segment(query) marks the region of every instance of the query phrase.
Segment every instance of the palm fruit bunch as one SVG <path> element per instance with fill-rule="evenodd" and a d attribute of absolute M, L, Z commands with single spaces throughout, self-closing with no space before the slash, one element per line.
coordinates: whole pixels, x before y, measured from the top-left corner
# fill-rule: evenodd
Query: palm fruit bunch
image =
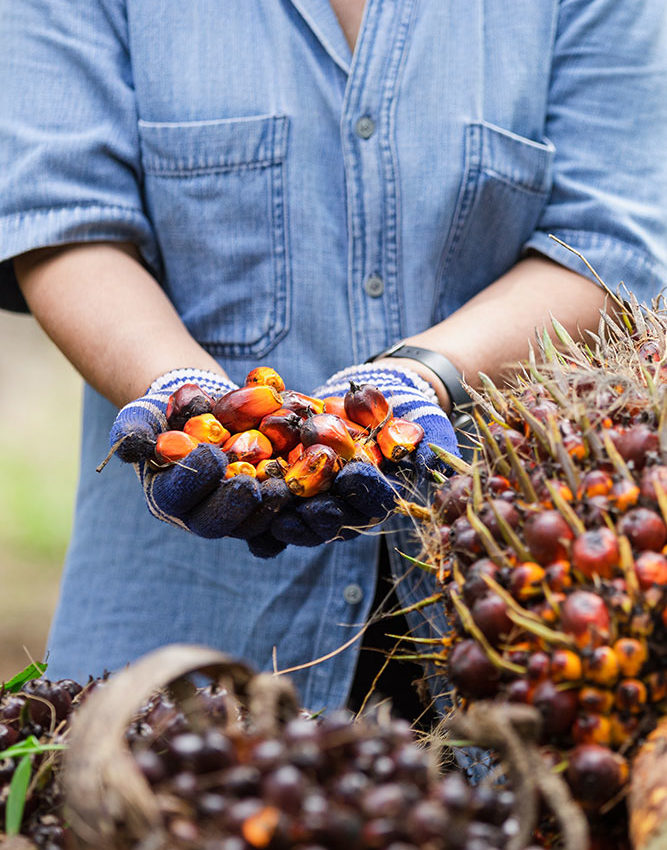
<path fill-rule="evenodd" d="M 158 436 L 155 448 L 155 465 L 159 468 L 183 461 L 199 443 L 204 442 L 219 446 L 229 459 L 224 476 L 248 475 L 261 481 L 271 478 L 282 478 L 293 495 L 308 498 L 329 489 L 338 471 L 349 461 L 360 461 L 380 467 L 385 460 L 395 463 L 413 451 L 423 437 L 423 429 L 416 423 L 392 416 L 390 403 L 375 386 L 352 384 L 344 397 L 314 398 L 286 388 L 283 379 L 272 367 L 262 366 L 254 369 L 247 375 L 244 386 L 230 391 L 215 400 L 196 384 L 184 384 L 170 396 L 166 413 L 168 429 Z"/>
<path fill-rule="evenodd" d="M 575 798 L 591 813 L 607 811 L 624 792 L 634 756 L 667 708 L 667 595 L 667 315 L 662 299 L 648 307 L 610 295 L 615 311 L 603 311 L 597 332 L 576 343 L 556 320 L 552 332 L 538 334 L 537 345 L 506 386 L 498 388 L 482 373 L 482 391 L 474 392 L 475 451 L 469 464 L 440 453 L 458 473 L 438 485 L 427 509 L 414 507 L 423 541 L 422 566 L 436 575 L 452 629 L 433 656 L 463 709 L 480 699 L 528 704 L 536 708 L 542 719 L 541 744 L 564 771 Z"/>

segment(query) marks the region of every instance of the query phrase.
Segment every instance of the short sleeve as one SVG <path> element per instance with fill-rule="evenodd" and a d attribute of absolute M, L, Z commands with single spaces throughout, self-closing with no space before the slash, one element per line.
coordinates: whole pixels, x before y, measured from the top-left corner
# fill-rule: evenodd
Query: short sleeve
<path fill-rule="evenodd" d="M 159 257 L 153 232 L 142 205 L 137 118 L 127 41 L 127 26 L 124 4 L 118 0 L 25 0 L 3 4 L 0 13 L 0 261 L 0 308 L 26 309 L 16 283 L 11 258 L 36 248 L 83 241 L 126 241 L 136 244 L 149 267 L 156 271 Z"/>
<path fill-rule="evenodd" d="M 580 273 L 589 274 L 579 258 L 550 238 L 550 233 L 581 253 L 612 290 L 622 283 L 642 301 L 651 301 L 667 282 L 667 4 L 661 0 L 561 0 L 545 133 L 555 146 L 553 190 L 537 228 L 526 245 Z"/>

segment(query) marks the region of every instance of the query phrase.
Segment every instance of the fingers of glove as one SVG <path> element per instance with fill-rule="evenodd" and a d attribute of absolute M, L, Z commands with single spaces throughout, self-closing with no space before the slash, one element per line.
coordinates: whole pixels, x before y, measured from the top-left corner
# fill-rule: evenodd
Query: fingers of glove
<path fill-rule="evenodd" d="M 165 405 L 154 401 L 148 395 L 131 402 L 120 410 L 111 428 L 109 440 L 111 449 L 115 446 L 118 455 L 124 462 L 136 462 L 153 457 L 154 449 L 157 435 L 166 428 Z"/>
<path fill-rule="evenodd" d="M 282 512 L 273 520 L 270 530 L 273 537 L 286 544 L 311 547 L 319 545 L 324 542 L 322 537 L 312 530 L 296 512 L 295 508 L 289 508 Z"/>
<path fill-rule="evenodd" d="M 246 541 L 251 554 L 259 558 L 268 559 L 275 557 L 287 547 L 286 543 L 279 541 L 268 532 L 251 538 Z"/>
<path fill-rule="evenodd" d="M 218 538 L 228 536 L 237 526 L 251 515 L 261 502 L 261 493 L 258 481 L 250 476 L 238 475 L 228 479 L 223 479 L 213 493 L 194 508 L 184 519 L 189 530 L 199 536 L 207 538 Z"/>
<path fill-rule="evenodd" d="M 332 489 L 332 494 L 338 497 L 348 506 L 354 509 L 366 517 L 366 522 L 371 518 L 383 518 L 393 509 L 395 498 L 395 489 L 390 480 L 386 477 L 372 464 L 352 461 L 339 472 L 334 481 Z"/>
<path fill-rule="evenodd" d="M 140 473 L 147 502 L 153 513 L 157 512 L 182 519 L 200 503 L 213 493 L 219 486 L 228 463 L 227 456 L 218 448 L 209 444 L 200 444 L 181 461 L 164 470 L 153 471 L 145 464 Z"/>
<path fill-rule="evenodd" d="M 321 494 L 299 502 L 296 507 L 296 513 L 322 540 L 327 541 L 335 538 L 342 539 L 349 539 L 359 534 L 361 530 L 368 526 L 368 518 L 340 499 L 328 494 Z"/>
<path fill-rule="evenodd" d="M 237 538 L 250 539 L 267 532 L 278 513 L 292 503 L 295 499 L 283 479 L 275 478 L 270 478 L 260 483 L 261 503 L 248 518 L 239 523 L 230 535 Z"/>

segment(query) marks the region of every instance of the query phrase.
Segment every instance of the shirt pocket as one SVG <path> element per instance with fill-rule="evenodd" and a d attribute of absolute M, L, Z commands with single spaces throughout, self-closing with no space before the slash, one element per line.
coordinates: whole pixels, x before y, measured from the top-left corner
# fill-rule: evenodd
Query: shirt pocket
<path fill-rule="evenodd" d="M 520 258 L 522 249 L 538 223 L 552 186 L 552 166 L 555 148 L 549 140 L 534 141 L 485 122 L 475 122 L 466 126 L 464 170 L 438 273 L 438 294 L 434 312 L 436 321 L 444 318 L 509 269 Z"/>
<path fill-rule="evenodd" d="M 280 115 L 264 115 L 245 118 L 177 123 L 139 122 L 146 202 L 162 255 L 164 287 L 193 337 L 216 357 L 263 357 L 285 335 L 289 326 L 290 279 L 285 187 L 288 118 Z"/>

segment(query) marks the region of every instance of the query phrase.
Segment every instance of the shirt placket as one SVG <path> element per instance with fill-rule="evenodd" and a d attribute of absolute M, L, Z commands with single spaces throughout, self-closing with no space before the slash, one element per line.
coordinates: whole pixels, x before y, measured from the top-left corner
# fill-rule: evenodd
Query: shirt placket
<path fill-rule="evenodd" d="M 404 335 L 404 328 L 400 282 L 400 213 L 398 183 L 399 166 L 394 133 L 395 106 L 402 62 L 408 44 L 410 24 L 416 0 L 367 0 L 367 6 L 346 90 L 341 120 L 341 138 L 346 179 L 348 242 L 348 298 L 355 362 L 360 361 Z"/>

